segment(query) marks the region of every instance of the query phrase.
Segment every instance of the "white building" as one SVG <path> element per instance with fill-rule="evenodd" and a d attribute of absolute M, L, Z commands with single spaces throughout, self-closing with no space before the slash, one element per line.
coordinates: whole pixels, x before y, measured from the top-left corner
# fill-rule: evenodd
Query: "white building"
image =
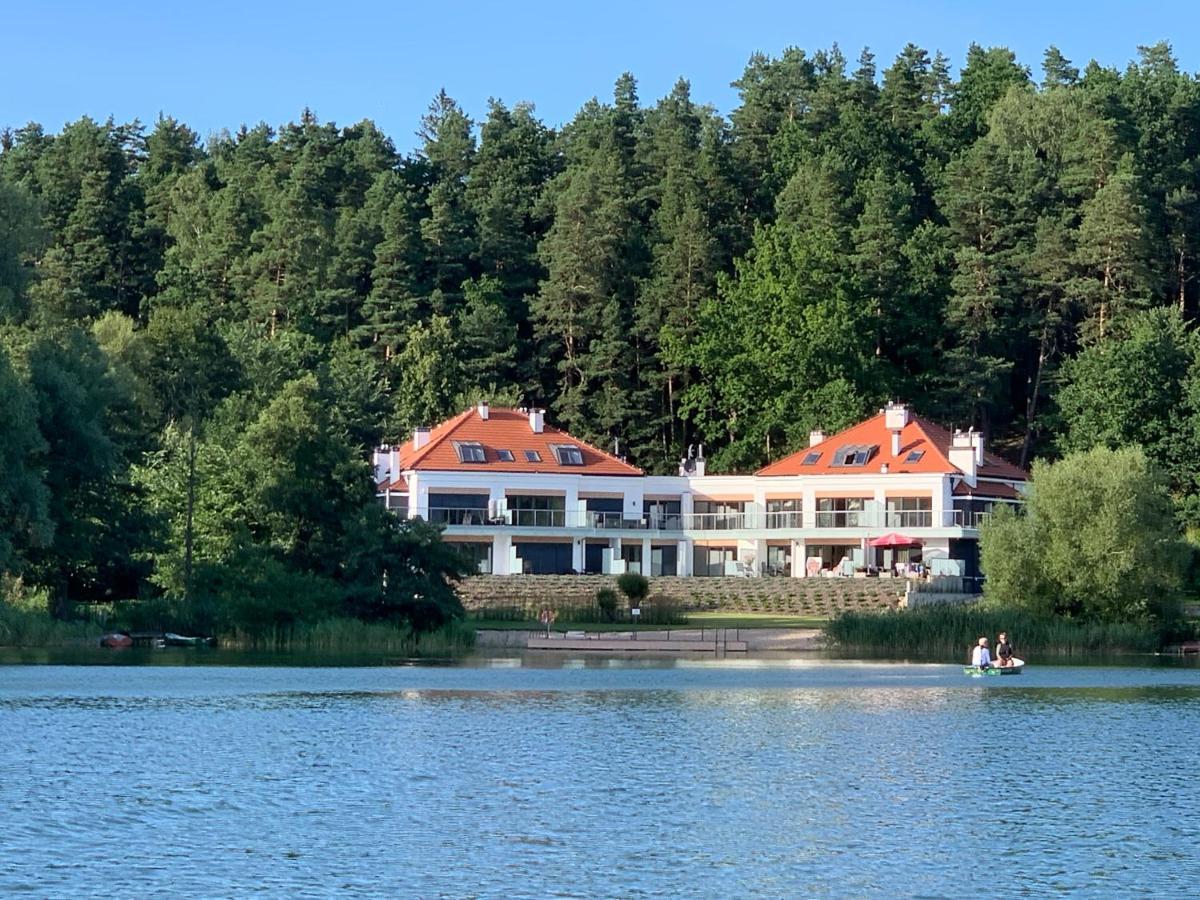
<path fill-rule="evenodd" d="M 978 577 L 978 525 L 995 504 L 1020 502 L 1027 473 L 984 450 L 981 435 L 973 432 L 952 433 L 911 414 L 904 406 L 891 404 L 877 415 L 834 436 L 813 432 L 809 448 L 772 464 L 753 475 L 707 475 L 704 458 L 682 460 L 678 476 L 653 476 L 546 423 L 542 410 L 472 408 L 432 429 L 418 429 L 403 446 L 380 448 L 373 457 L 380 496 L 395 513 L 445 525 L 444 540 L 462 544 L 484 574 L 638 571 L 651 576 L 774 575 L 801 577 L 871 566 L 888 568 L 918 560 L 935 573 Z M 894 545 L 911 538 L 911 546 L 882 549 L 870 543 L 889 536 Z"/>

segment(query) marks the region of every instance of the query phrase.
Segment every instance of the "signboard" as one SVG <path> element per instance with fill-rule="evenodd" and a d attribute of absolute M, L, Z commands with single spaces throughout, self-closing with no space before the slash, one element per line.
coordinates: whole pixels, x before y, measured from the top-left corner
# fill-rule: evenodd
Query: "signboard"
<path fill-rule="evenodd" d="M 635 617 L 640 616 L 641 612 L 640 608 L 635 607 L 631 609 L 631 615 Z"/>

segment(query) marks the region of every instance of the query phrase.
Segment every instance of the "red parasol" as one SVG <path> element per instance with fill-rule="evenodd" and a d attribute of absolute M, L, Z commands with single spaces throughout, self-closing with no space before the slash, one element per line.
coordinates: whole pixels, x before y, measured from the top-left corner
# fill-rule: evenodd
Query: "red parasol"
<path fill-rule="evenodd" d="M 920 547 L 923 542 L 917 539 L 912 538 L 897 532 L 891 532 L 869 541 L 871 547 L 890 549 Z"/>

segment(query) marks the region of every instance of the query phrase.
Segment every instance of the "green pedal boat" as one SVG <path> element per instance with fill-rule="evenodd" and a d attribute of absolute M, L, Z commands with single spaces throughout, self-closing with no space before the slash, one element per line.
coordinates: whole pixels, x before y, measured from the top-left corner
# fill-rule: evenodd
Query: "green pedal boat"
<path fill-rule="evenodd" d="M 964 666 L 963 669 L 964 674 L 972 677 L 988 677 L 997 676 L 1020 675 L 1025 664 L 1023 660 L 1014 657 L 1011 666 L 1002 667 L 995 665 L 989 667 L 985 669 L 975 666 Z"/>

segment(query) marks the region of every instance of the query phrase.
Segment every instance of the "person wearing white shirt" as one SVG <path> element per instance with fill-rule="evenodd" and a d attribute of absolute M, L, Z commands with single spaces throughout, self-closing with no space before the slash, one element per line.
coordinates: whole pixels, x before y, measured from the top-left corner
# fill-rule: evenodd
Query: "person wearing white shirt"
<path fill-rule="evenodd" d="M 971 665 L 978 668 L 985 669 L 990 667 L 992 663 L 987 637 L 980 637 L 977 644 L 972 650 Z"/>

